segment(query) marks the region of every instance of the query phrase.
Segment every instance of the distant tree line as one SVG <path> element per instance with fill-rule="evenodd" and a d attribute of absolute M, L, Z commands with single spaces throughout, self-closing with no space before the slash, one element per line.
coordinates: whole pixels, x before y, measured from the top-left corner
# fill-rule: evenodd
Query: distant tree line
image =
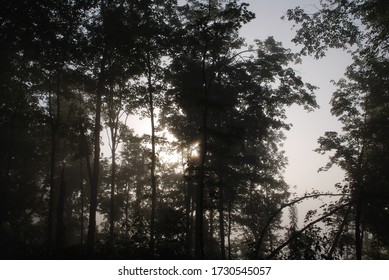
<path fill-rule="evenodd" d="M 385 1 L 323 1 L 321 10 L 314 14 L 307 14 L 300 8 L 288 11 L 287 17 L 300 24 L 295 41 L 304 45 L 301 54 L 293 53 L 271 37 L 248 46 L 239 35 L 240 28 L 255 18 L 248 5 L 237 0 L 189 0 L 180 6 L 175 0 L 85 0 L 1 1 L 0 17 L 0 249 L 2 258 L 173 259 L 259 259 L 386 258 L 389 239 L 387 231 L 389 209 L 388 174 L 388 85 L 387 70 L 388 14 Z M 333 112 L 344 125 L 344 133 L 327 132 L 319 141 L 319 152 L 333 151 L 327 169 L 335 163 L 346 171 L 346 180 L 338 185 L 339 192 L 334 194 L 314 192 L 294 198 L 282 176 L 287 161 L 280 147 L 284 138 L 282 131 L 290 128 L 285 115 L 286 107 L 296 104 L 309 111 L 318 107 L 314 95 L 316 87 L 303 81 L 291 66 L 307 53 L 322 57 L 327 47 L 351 47 L 355 55 L 355 63 L 349 67 L 346 77 L 337 83 L 338 89 L 332 98 Z M 298 229 L 296 205 L 301 201 L 325 196 L 336 198 L 334 202 L 323 206 L 321 211 L 308 211 L 304 227 Z M 131 115 L 141 115 L 150 127 L 150 134 L 140 136 L 128 127 Z M 102 144 L 109 150 L 108 157 L 102 156 Z M 289 209 L 290 223 L 281 215 Z M 361 21 L 367 28 L 359 28 L 357 20 Z"/>

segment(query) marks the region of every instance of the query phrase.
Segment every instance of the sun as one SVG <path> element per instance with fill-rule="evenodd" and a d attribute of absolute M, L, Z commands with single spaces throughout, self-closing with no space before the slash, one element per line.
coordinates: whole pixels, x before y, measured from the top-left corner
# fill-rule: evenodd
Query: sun
<path fill-rule="evenodd" d="M 192 144 L 189 149 L 190 154 L 189 152 L 191 158 L 198 158 L 200 155 L 199 149 L 200 145 L 200 144 L 201 143 L 197 142 L 193 144 Z"/>

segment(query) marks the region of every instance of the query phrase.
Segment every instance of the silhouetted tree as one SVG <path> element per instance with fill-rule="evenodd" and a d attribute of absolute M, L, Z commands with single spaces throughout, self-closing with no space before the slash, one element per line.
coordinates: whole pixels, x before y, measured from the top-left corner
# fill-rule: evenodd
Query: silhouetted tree
<path fill-rule="evenodd" d="M 372 230 L 379 242 L 386 242 L 388 236 L 378 234 L 378 228 L 371 227 L 372 223 L 376 224 L 378 217 L 374 218 L 371 214 L 376 211 L 382 214 L 382 222 L 386 213 L 385 206 L 388 202 L 386 176 L 381 170 L 386 169 L 387 164 L 385 135 L 388 125 L 385 120 L 387 113 L 386 71 L 388 50 L 388 2 L 379 0 L 363 0 L 359 1 L 322 1 L 320 11 L 309 14 L 299 7 L 288 11 L 287 16 L 289 20 L 293 20 L 300 26 L 293 41 L 303 44 L 302 54 L 314 54 L 316 58 L 323 57 L 327 48 L 341 48 L 352 51 L 354 58 L 354 63 L 348 67 L 345 78 L 336 83 L 338 89 L 333 95 L 332 102 L 332 113 L 339 118 L 343 125 L 343 133 L 327 132 L 319 140 L 319 152 L 335 151 L 334 155 L 330 157 L 330 161 L 325 170 L 336 164 L 346 171 L 346 176 L 343 190 L 352 194 L 351 198 L 354 217 L 355 257 L 361 260 L 363 253 L 362 247 L 364 231 Z"/>

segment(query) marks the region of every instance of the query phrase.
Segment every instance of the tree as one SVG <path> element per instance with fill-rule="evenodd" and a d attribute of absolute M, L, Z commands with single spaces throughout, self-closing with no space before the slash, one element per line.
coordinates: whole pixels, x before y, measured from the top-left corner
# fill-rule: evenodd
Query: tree
<path fill-rule="evenodd" d="M 330 161 L 325 169 L 329 168 L 334 164 L 341 166 L 346 172 L 346 182 L 345 186 L 353 195 L 355 218 L 355 237 L 356 255 L 358 259 L 362 258 L 362 241 L 363 231 L 372 231 L 380 244 L 387 244 L 387 236 L 380 229 L 378 222 L 381 217 L 384 221 L 387 214 L 386 207 L 388 203 L 388 191 L 387 187 L 388 179 L 385 171 L 388 165 L 387 150 L 387 136 L 386 129 L 387 125 L 388 103 L 386 88 L 387 73 L 386 75 L 387 61 L 370 61 L 366 62 L 356 61 L 347 71 L 346 76 L 349 80 L 342 79 L 337 84 L 339 89 L 334 93 L 332 101 L 332 113 L 338 117 L 344 125 L 343 129 L 344 133 L 340 135 L 334 132 L 326 132 L 325 136 L 319 139 L 319 152 L 335 151 L 334 155 L 330 157 Z M 380 213 L 380 218 L 372 213 Z"/>
<path fill-rule="evenodd" d="M 372 222 L 379 227 L 377 223 L 378 217 L 374 217 L 373 212 L 381 213 L 384 221 L 387 214 L 385 206 L 388 202 L 387 193 L 387 178 L 383 171 L 387 166 L 387 150 L 386 133 L 387 123 L 386 119 L 388 103 L 386 85 L 387 76 L 388 38 L 388 2 L 378 0 L 361 0 L 359 1 L 322 1 L 320 10 L 310 15 L 300 8 L 287 11 L 288 20 L 292 20 L 301 25 L 296 34 L 294 42 L 303 44 L 302 53 L 307 54 L 314 54 L 317 58 L 325 55 L 325 51 L 331 47 L 349 49 L 353 46 L 354 62 L 347 70 L 345 78 L 336 83 L 338 89 L 333 95 L 332 102 L 332 114 L 338 117 L 343 125 L 343 133 L 326 132 L 324 137 L 320 138 L 318 151 L 324 153 L 330 151 L 334 151 L 329 163 L 324 169 L 325 170 L 336 164 L 346 171 L 344 191 L 352 193 L 351 199 L 354 216 L 354 229 L 355 257 L 360 260 L 363 255 L 363 238 L 364 232 L 371 231 L 380 244 L 387 243 L 387 236 L 379 234 L 379 228 L 372 226 Z"/>
<path fill-rule="evenodd" d="M 59 159 L 64 159 L 69 152 L 66 140 L 71 128 L 65 126 L 63 122 L 68 120 L 68 110 L 67 106 L 72 97 L 69 87 L 70 65 L 74 55 L 74 47 L 71 42 L 76 39 L 76 30 L 79 26 L 83 5 L 77 5 L 73 6 L 64 1 L 53 3 L 49 1 L 43 1 L 39 4 L 28 1 L 24 3 L 6 3 L 2 19 L 6 22 L 1 33 L 4 40 L 4 46 L 8 46 L 15 53 L 8 53 L 4 80 L 5 100 L 4 105 L 10 106 L 8 110 L 13 107 L 12 103 L 15 98 L 10 98 L 14 89 L 17 93 L 15 107 L 15 114 L 10 114 L 12 122 L 6 125 L 12 129 L 10 141 L 16 134 L 12 118 L 19 118 L 18 114 L 25 110 L 19 106 L 26 102 L 31 109 L 42 112 L 42 117 L 35 116 L 31 121 L 31 126 L 27 131 L 40 131 L 44 127 L 50 129 L 41 135 L 50 135 L 50 141 L 43 136 L 41 141 L 51 148 L 49 153 L 45 147 L 37 153 L 47 156 L 50 160 L 49 165 L 42 165 L 41 171 L 37 172 L 37 182 L 44 181 L 49 190 L 47 196 L 49 201 L 47 214 L 47 244 L 52 250 L 54 237 L 59 240 L 60 231 L 55 231 L 55 222 L 59 228 L 61 222 L 56 221 L 56 208 L 61 208 L 57 203 L 56 195 L 58 191 L 56 185 L 56 181 L 58 177 L 58 165 Z M 48 174 L 47 179 L 42 179 L 43 167 Z M 58 210 L 57 215 L 60 220 L 62 210 Z M 11 80 L 18 81 L 19 85 L 17 90 L 16 84 Z M 11 26 L 15 31 L 9 32 Z M 27 111 L 21 114 L 30 115 Z M 5 190 L 8 183 L 4 183 Z M 46 193 L 42 196 L 46 199 Z M 13 146 L 10 151 L 12 155 Z"/>
<path fill-rule="evenodd" d="M 157 199 L 157 185 L 156 166 L 157 162 L 156 153 L 156 132 L 155 109 L 158 102 L 158 94 L 162 91 L 161 80 L 161 61 L 163 57 L 167 55 L 171 44 L 169 35 L 172 34 L 174 26 L 174 9 L 176 5 L 176 1 L 163 1 L 165 2 L 147 0 L 141 6 L 141 11 L 143 15 L 140 20 L 140 28 L 141 32 L 139 37 L 144 47 L 144 51 L 142 56 L 142 60 L 146 69 L 144 75 L 147 81 L 146 89 L 147 95 L 146 99 L 148 103 L 148 116 L 150 117 L 151 129 L 151 164 L 150 168 L 151 190 L 151 200 L 150 235 L 150 248 L 153 252 L 155 243 L 155 222 Z"/>
<path fill-rule="evenodd" d="M 111 100 L 109 118 L 109 123 L 114 136 L 115 132 L 115 113 L 119 110 L 114 108 L 113 99 L 120 99 L 120 95 L 127 92 L 126 88 L 128 79 L 139 73 L 138 56 L 139 49 L 135 38 L 132 34 L 134 27 L 136 33 L 138 24 L 138 11 L 136 8 L 135 2 L 107 1 L 102 0 L 95 8 L 99 13 L 92 13 L 93 21 L 85 21 L 85 28 L 89 31 L 86 35 L 86 48 L 88 61 L 86 62 L 87 68 L 84 74 L 96 82 L 93 90 L 95 95 L 95 111 L 93 134 L 94 140 L 93 147 L 93 169 L 91 173 L 91 188 L 90 215 L 88 231 L 88 246 L 92 250 L 95 242 L 97 200 L 99 188 L 100 148 L 101 115 L 103 107 L 103 101 L 107 98 Z M 115 189 L 114 185 L 115 163 L 115 151 L 112 150 L 112 159 L 111 206 L 113 210 Z M 110 229 L 111 239 L 113 239 L 114 231 L 114 211 L 112 210 L 110 218 Z M 111 148 L 116 148 L 114 144 Z"/>
<path fill-rule="evenodd" d="M 204 231 L 203 227 L 204 209 L 204 194 L 206 175 L 206 167 L 208 148 L 210 108 L 214 93 L 217 80 L 217 75 L 221 75 L 222 67 L 230 63 L 228 56 L 242 45 L 242 40 L 237 37 L 237 32 L 241 25 L 250 20 L 254 15 L 247 10 L 247 4 L 240 4 L 233 0 L 228 3 L 221 1 L 189 1 L 188 5 L 184 6 L 181 13 L 184 31 L 183 38 L 185 43 L 173 61 L 173 71 L 182 79 L 173 81 L 173 86 L 180 87 L 177 94 L 183 95 L 178 101 L 185 114 L 189 114 L 194 125 L 186 131 L 194 137 L 187 142 L 188 148 L 195 141 L 200 141 L 200 159 L 198 169 L 198 182 L 196 200 L 195 253 L 196 258 L 204 258 Z M 182 78 L 196 80 L 186 84 Z M 200 130 L 200 135 L 192 132 Z"/>
<path fill-rule="evenodd" d="M 213 211 L 217 210 L 219 223 L 218 230 L 220 241 L 220 258 L 226 258 L 225 242 L 226 212 L 229 220 L 228 232 L 231 233 L 232 213 L 238 192 L 244 194 L 251 181 L 257 187 L 268 179 L 265 175 L 268 171 L 269 176 L 277 176 L 283 165 L 277 161 L 282 159 L 274 155 L 274 161 L 270 160 L 266 163 L 269 148 L 277 142 L 276 138 L 269 135 L 279 135 L 276 131 L 287 126 L 284 122 L 284 107 L 295 103 L 311 108 L 316 106 L 312 93 L 314 87 L 303 82 L 288 65 L 295 56 L 270 37 L 265 42 L 258 41 L 257 46 L 241 51 L 245 41 L 236 35 L 241 25 L 249 21 L 254 15 L 247 10 L 247 5 L 234 2 L 224 3 L 191 1 L 192 7 L 184 7 L 187 15 L 184 19 L 185 41 L 181 51 L 173 60 L 171 70 L 168 77 L 172 86 L 168 93 L 169 108 L 174 108 L 176 113 L 165 109 L 162 116 L 174 135 L 184 142 L 188 151 L 197 142 L 200 148 L 199 160 L 191 171 L 191 177 L 195 178 L 196 197 L 195 258 L 203 258 L 205 242 L 204 217 L 209 216 L 209 239 L 213 240 Z M 243 53 L 256 53 L 257 57 L 241 58 Z"/>
<path fill-rule="evenodd" d="M 305 11 L 300 7 L 288 10 L 286 16 L 288 20 L 295 21 L 300 27 L 297 31 L 293 42 L 304 45 L 301 51 L 304 54 L 313 54 L 316 58 L 323 57 L 327 48 L 341 48 L 346 50 L 356 46 L 355 53 L 364 56 L 378 56 L 387 54 L 388 50 L 388 3 L 383 0 L 359 0 L 355 1 L 347 0 L 327 0 L 321 2 L 321 6 L 319 10 L 313 13 L 309 13 Z M 361 25 L 367 28 L 361 28 Z"/>

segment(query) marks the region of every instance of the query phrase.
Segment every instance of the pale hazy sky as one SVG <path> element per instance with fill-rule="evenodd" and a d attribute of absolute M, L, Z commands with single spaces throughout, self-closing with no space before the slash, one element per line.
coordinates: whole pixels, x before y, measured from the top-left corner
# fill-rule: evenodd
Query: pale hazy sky
<path fill-rule="evenodd" d="M 319 87 L 315 94 L 320 108 L 310 113 L 304 111 L 301 107 L 295 106 L 287 110 L 288 122 L 293 124 L 292 129 L 286 133 L 287 138 L 284 147 L 289 159 L 289 164 L 285 176 L 289 184 L 308 189 L 320 187 L 325 187 L 341 180 L 342 176 L 341 172 L 326 172 L 317 174 L 316 170 L 327 162 L 327 158 L 312 151 L 317 147 L 317 139 L 327 131 L 331 130 L 340 131 L 341 124 L 330 114 L 330 101 L 332 93 L 335 89 L 330 80 L 337 80 L 342 77 L 346 67 L 351 63 L 350 55 L 343 51 L 335 50 L 330 50 L 325 58 L 318 60 L 306 56 L 301 64 L 293 65 L 293 67 L 304 80 Z M 280 19 L 287 9 L 299 6 L 311 10 L 315 10 L 319 1 L 307 0 L 277 0 L 273 1 L 257 0 L 246 0 L 250 5 L 250 9 L 256 13 L 256 19 L 242 28 L 242 35 L 249 42 L 256 38 L 263 40 L 272 35 L 277 41 L 281 41 L 284 47 L 289 48 L 297 53 L 301 47 L 291 42 L 295 32 L 292 28 L 294 23 Z"/>
<path fill-rule="evenodd" d="M 318 169 L 326 164 L 329 156 L 320 155 L 312 150 L 318 147 L 317 140 L 326 131 L 341 131 L 341 124 L 330 114 L 330 99 L 335 88 L 330 80 L 338 81 L 343 76 L 345 69 L 351 62 L 351 56 L 346 52 L 339 50 L 330 50 L 325 58 L 318 60 L 308 57 L 304 58 L 302 64 L 293 66 L 303 78 L 303 80 L 319 87 L 315 94 L 320 108 L 309 114 L 300 107 L 294 106 L 287 110 L 288 122 L 293 124 L 292 129 L 286 133 L 287 139 L 284 143 L 284 147 L 289 164 L 284 174 L 286 182 L 291 186 L 295 186 L 298 194 L 314 189 L 324 191 L 334 191 L 334 184 L 343 180 L 343 172 L 335 166 L 330 171 L 317 173 Z M 246 0 L 250 5 L 250 10 L 256 13 L 256 19 L 242 28 L 242 35 L 249 42 L 256 38 L 263 40 L 269 36 L 273 36 L 277 41 L 281 41 L 285 47 L 298 52 L 302 46 L 297 46 L 290 41 L 294 37 L 293 23 L 286 20 L 281 20 L 281 16 L 285 15 L 287 9 L 298 6 L 311 11 L 316 11 L 319 6 L 319 0 L 276 0 L 272 1 L 258 0 Z M 312 201 L 299 208 L 303 211 L 308 208 L 312 209 L 318 206 L 317 201 Z"/>

